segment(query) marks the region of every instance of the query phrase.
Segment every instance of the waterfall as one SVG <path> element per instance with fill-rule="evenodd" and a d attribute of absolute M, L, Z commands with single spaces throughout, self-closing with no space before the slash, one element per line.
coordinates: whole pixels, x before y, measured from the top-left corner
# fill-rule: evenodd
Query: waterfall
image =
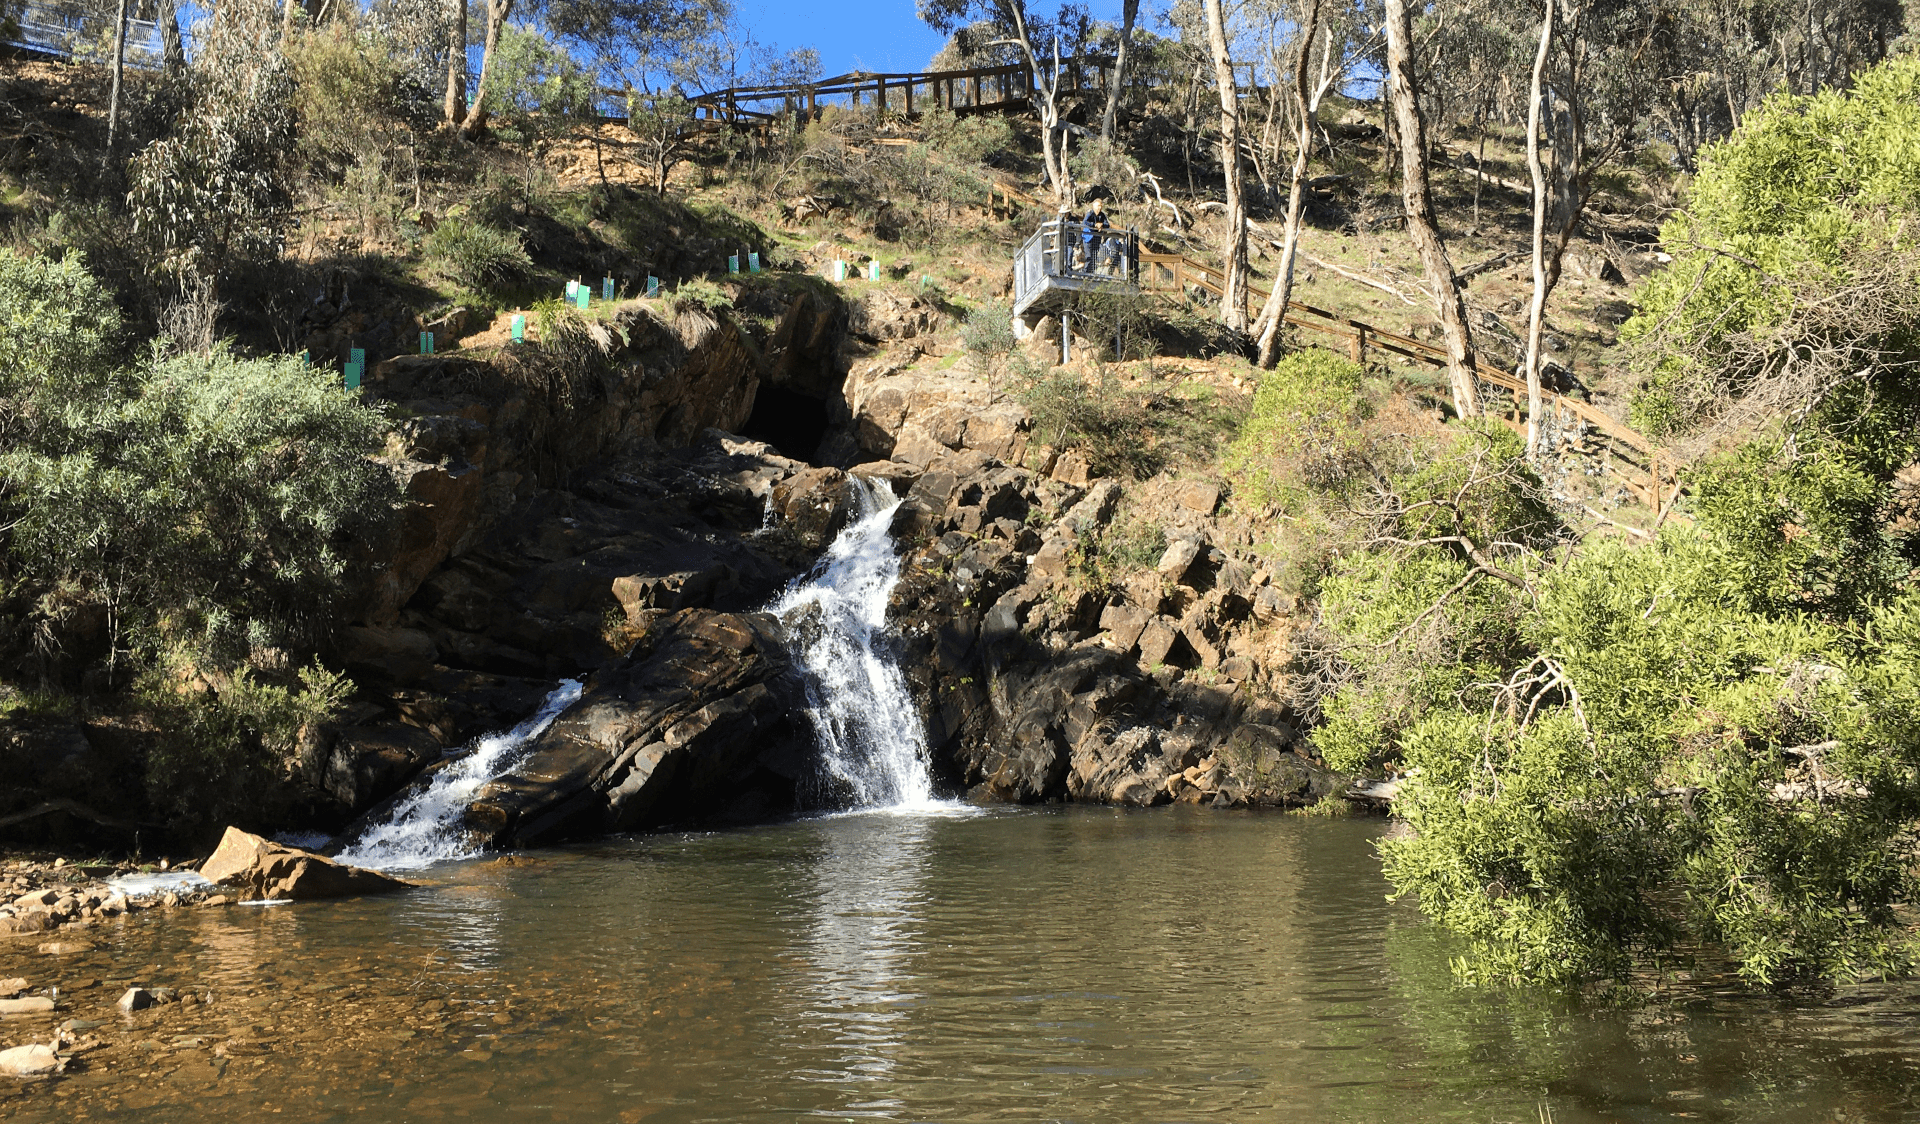
<path fill-rule="evenodd" d="M 424 786 L 417 785 L 390 813 L 385 822 L 367 828 L 350 848 L 335 856 L 343 863 L 380 870 L 412 869 L 472 855 L 478 850 L 457 823 L 482 787 L 517 764 L 530 744 L 582 693 L 582 682 L 566 679 L 547 696 L 536 713 L 508 731 L 478 739 L 467 754 L 435 771 Z"/>
<path fill-rule="evenodd" d="M 933 797 L 924 730 L 902 670 L 884 649 L 889 596 L 899 577 L 900 562 L 889 531 L 899 501 L 883 482 L 852 479 L 858 506 L 856 520 L 843 530 L 813 570 L 796 582 L 768 609 L 790 627 L 796 662 L 804 678 L 808 709 L 829 775 L 862 807 L 924 810 L 945 807 Z"/>

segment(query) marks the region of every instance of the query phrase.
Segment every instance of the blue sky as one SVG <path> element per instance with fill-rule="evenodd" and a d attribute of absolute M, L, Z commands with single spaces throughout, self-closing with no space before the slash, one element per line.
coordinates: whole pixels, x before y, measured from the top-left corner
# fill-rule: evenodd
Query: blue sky
<path fill-rule="evenodd" d="M 810 46 L 819 51 L 826 76 L 862 69 L 884 73 L 921 70 L 946 41 L 918 18 L 914 0 L 829 0 L 812 4 L 783 3 L 778 0 L 736 0 L 738 16 L 755 38 L 784 50 Z M 1119 21 L 1121 0 L 1094 0 L 1088 5 L 1096 18 Z M 1148 24 L 1147 9 L 1156 6 L 1150 2 L 1142 4 L 1141 24 Z M 1040 0 L 1039 9 L 1052 7 L 1046 0 Z"/>

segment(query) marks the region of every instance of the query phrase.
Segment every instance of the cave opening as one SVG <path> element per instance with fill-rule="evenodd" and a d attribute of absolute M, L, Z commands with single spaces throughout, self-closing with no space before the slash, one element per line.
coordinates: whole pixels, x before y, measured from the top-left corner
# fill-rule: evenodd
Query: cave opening
<path fill-rule="evenodd" d="M 753 408 L 742 436 L 769 444 L 784 456 L 812 464 L 829 428 L 827 407 L 824 401 L 785 388 L 762 383 L 758 390 Z"/>

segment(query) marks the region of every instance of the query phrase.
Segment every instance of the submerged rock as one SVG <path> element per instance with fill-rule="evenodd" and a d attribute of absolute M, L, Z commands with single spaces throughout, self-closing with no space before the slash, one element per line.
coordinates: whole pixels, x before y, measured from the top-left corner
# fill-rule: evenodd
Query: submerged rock
<path fill-rule="evenodd" d="M 44 996 L 30 996 L 32 997 L 0 999 L 0 1015 L 31 1014 L 49 1012 L 55 1009 L 55 1003 L 51 998 Z"/>
<path fill-rule="evenodd" d="M 241 900 L 307 900 L 376 894 L 409 888 L 409 884 L 372 871 L 347 866 L 317 854 L 229 827 L 212 856 L 202 865 L 200 873 L 211 882 L 236 889 Z"/>
<path fill-rule="evenodd" d="M 60 1072 L 64 1066 L 63 1062 L 50 1046 L 35 1044 L 0 1050 L 0 1074 L 18 1077 L 30 1077 L 49 1076 Z"/>

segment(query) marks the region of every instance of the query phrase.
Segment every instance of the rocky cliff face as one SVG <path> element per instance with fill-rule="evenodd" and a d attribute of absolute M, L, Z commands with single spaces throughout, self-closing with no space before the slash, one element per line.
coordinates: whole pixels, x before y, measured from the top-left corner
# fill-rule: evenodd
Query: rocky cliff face
<path fill-rule="evenodd" d="M 755 340 L 734 316 L 690 310 L 668 319 L 655 302 L 632 302 L 611 318 L 607 349 L 569 355 L 512 347 L 496 353 L 400 357 L 377 365 L 366 382 L 369 400 L 387 403 L 397 419 L 386 459 L 409 500 L 388 540 L 370 546 L 338 654 L 362 688 L 352 710 L 306 743 L 295 769 L 339 814 L 359 812 L 390 795 L 446 750 L 512 724 L 531 710 L 558 677 L 582 675 L 623 654 L 663 616 L 691 608 L 745 609 L 763 604 L 818 552 L 819 541 L 767 522 L 774 486 L 810 466 L 728 432 L 746 428 L 761 389 L 776 382 L 823 396 L 836 390 L 846 310 L 804 285 L 757 294 L 780 319 L 767 339 Z"/>
<path fill-rule="evenodd" d="M 610 322 L 609 347 L 569 357 L 531 348 L 391 359 L 374 368 L 366 391 L 395 417 L 386 459 L 409 500 L 391 537 L 369 546 L 336 653 L 361 688 L 347 712 L 305 738 L 289 770 L 316 802 L 312 826 L 332 827 L 378 806 L 457 747 L 524 719 L 561 677 L 592 677 L 586 697 L 540 739 L 527 765 L 476 803 L 468 828 L 492 844 L 524 844 L 601 831 L 760 818 L 793 809 L 809 768 L 810 741 L 778 623 L 755 613 L 829 545 L 854 510 L 849 476 L 883 479 L 904 498 L 893 531 L 906 559 L 891 611 L 943 784 L 976 800 L 1277 805 L 1313 802 L 1340 782 L 1295 749 L 1295 732 L 1262 669 L 1279 665 L 1288 603 L 1247 555 L 1248 529 L 1216 515 L 1221 487 L 1208 479 L 1090 480 L 1084 459 L 1032 448 L 1028 411 L 951 359 L 933 331 L 943 313 L 923 297 L 872 291 L 848 309 L 810 283 L 746 294 L 760 303 L 733 316 L 626 305 Z M 0 745 L 59 745 L 60 770 L 97 778 L 113 771 L 84 764 L 133 751 L 139 732 L 72 728 L 0 732 Z M 1153 528 L 1157 567 L 1117 578 L 1088 565 L 1097 539 L 1120 518 Z M 813 463 L 739 435 L 797 399 L 813 404 L 817 430 L 786 430 Z"/>
<path fill-rule="evenodd" d="M 627 653 L 594 673 L 582 698 L 536 741 L 524 763 L 483 789 L 465 817 L 469 830 L 489 845 L 528 845 L 566 837 L 680 824 L 752 822 L 791 810 L 808 769 L 809 736 L 795 709 L 797 696 L 780 622 L 769 616 L 685 609 L 665 617 Z"/>
<path fill-rule="evenodd" d="M 1112 480 L 1077 486 L 995 463 L 981 453 L 941 455 L 914 481 L 896 527 L 913 545 L 894 600 L 936 752 L 973 799 L 1024 802 L 1064 799 L 1142 805 L 1181 801 L 1221 806 L 1306 804 L 1339 790 L 1344 782 L 1295 750 L 1296 734 L 1286 711 L 1259 688 L 1253 656 L 1266 640 L 1256 614 L 1276 598 L 1245 565 L 1210 543 L 1210 520 L 1196 510 L 1186 524 L 1169 522 L 1171 539 L 1159 568 L 1115 590 L 1090 580 L 1079 566 L 1086 541 L 1112 517 L 1126 489 Z M 1191 482 L 1161 481 L 1137 486 L 1141 504 L 1165 512 L 1195 498 Z"/>
<path fill-rule="evenodd" d="M 691 420 L 739 425 L 762 382 L 723 324 L 699 325 L 681 345 L 672 390 L 645 373 L 628 391 L 612 390 L 562 442 L 575 464 L 602 448 L 626 450 L 605 464 L 576 471 L 564 489 L 528 483 L 526 450 L 491 473 L 494 498 L 434 513 L 417 549 L 446 552 L 398 603 L 375 598 L 353 636 L 352 667 L 392 686 L 398 713 L 342 731 L 321 772 L 341 802 L 362 808 L 472 728 L 489 698 L 524 713 L 556 677 L 594 672 L 587 697 L 541 738 L 533 759 L 476 804 L 470 828 L 490 843 L 528 843 L 590 832 L 769 815 L 794 807 L 810 751 L 777 621 L 751 615 L 831 541 L 851 517 L 850 475 L 882 479 L 905 498 L 893 528 L 906 558 L 892 611 L 938 769 L 948 787 L 981 801 L 1202 802 L 1220 806 L 1307 804 L 1342 788 L 1343 781 L 1297 751 L 1295 730 L 1262 668 L 1278 664 L 1290 603 L 1247 555 L 1249 528 L 1218 516 L 1222 486 L 1207 479 L 1091 480 L 1080 457 L 1041 455 L 1045 473 L 1014 466 L 1030 452 L 1028 411 L 967 371 L 929 361 L 913 301 L 851 316 L 868 330 L 894 332 L 885 352 L 855 364 L 826 410 L 843 421 L 819 443 L 840 465 L 811 465 L 710 427 L 680 451 L 665 449 Z M 1154 566 L 1116 579 L 1089 566 L 1096 542 L 1121 515 L 1154 531 Z M 478 470 L 491 452 L 447 409 L 402 431 L 458 438 L 407 450 L 439 455 L 422 473 Z M 791 348 L 820 350 L 823 316 L 804 295 L 780 332 Z M 405 377 L 455 380 L 458 369 L 417 359 L 383 372 L 383 387 Z M 815 386 L 788 369 L 785 387 Z M 453 395 L 435 400 L 471 412 Z"/>

